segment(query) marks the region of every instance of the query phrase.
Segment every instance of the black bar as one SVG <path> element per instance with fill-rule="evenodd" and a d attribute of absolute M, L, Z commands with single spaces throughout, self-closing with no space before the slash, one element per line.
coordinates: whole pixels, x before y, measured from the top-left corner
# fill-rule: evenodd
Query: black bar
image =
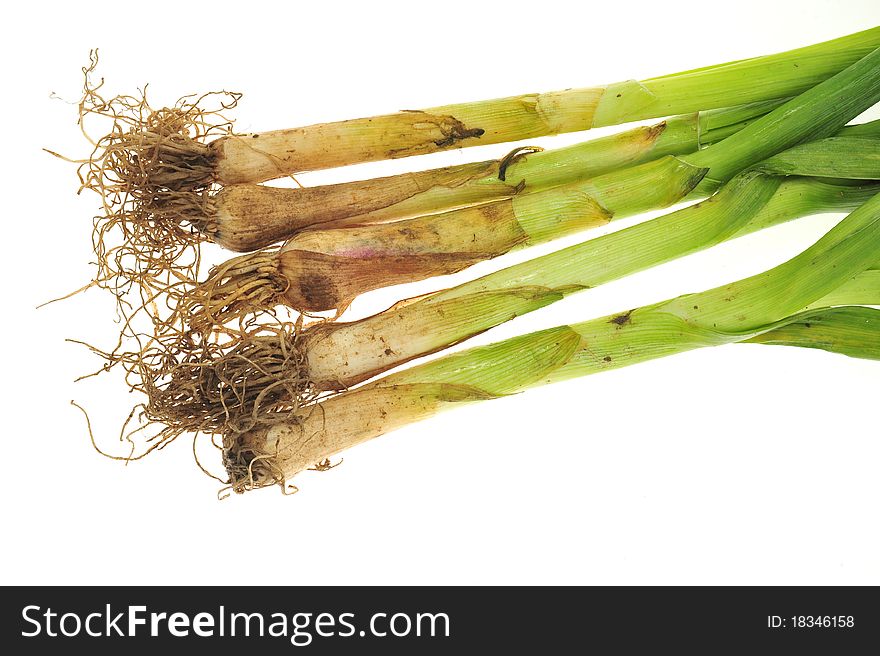
<path fill-rule="evenodd" d="M 86 647 L 90 654 L 117 653 L 126 647 L 144 645 L 170 651 L 204 647 L 216 653 L 334 653 L 381 649 L 383 654 L 450 654 L 453 650 L 484 645 L 519 653 L 570 653 L 571 646 L 610 653 L 632 653 L 634 649 L 680 653 L 715 653 L 739 649 L 793 649 L 842 653 L 880 643 L 880 601 L 875 587 L 627 587 L 582 588 L 516 587 L 494 588 L 426 587 L 19 587 L 3 589 L 0 645 L 12 645 L 38 653 L 62 653 L 65 648 Z M 248 620 L 251 637 L 244 636 L 244 618 L 231 619 L 232 613 L 261 614 L 263 637 L 259 637 L 261 620 L 255 616 Z M 182 613 L 174 627 L 177 632 L 189 631 L 186 637 L 173 636 L 166 620 L 173 613 Z M 146 623 L 134 625 L 134 637 L 125 636 L 131 616 Z M 211 637 L 196 636 L 194 618 L 204 612 L 197 629 Z M 155 620 L 157 636 L 151 636 L 152 613 L 166 615 Z M 76 637 L 61 636 L 61 616 L 68 613 L 63 628 Z M 287 634 L 279 637 L 268 636 L 271 625 Z M 86 627 L 94 633 L 111 633 L 110 637 L 86 636 Z M 290 641 L 296 628 L 298 646 Z M 231 620 L 237 635 L 230 635 Z M 130 612 L 130 606 L 146 608 Z M 39 630 L 39 636 L 23 637 Z"/>

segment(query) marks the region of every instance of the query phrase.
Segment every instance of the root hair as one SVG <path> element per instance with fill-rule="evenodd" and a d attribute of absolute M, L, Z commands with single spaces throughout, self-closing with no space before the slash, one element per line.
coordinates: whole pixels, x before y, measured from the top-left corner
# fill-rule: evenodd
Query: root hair
<path fill-rule="evenodd" d="M 275 309 L 290 283 L 278 268 L 278 247 L 252 253 L 235 257 L 213 268 L 205 281 L 185 291 L 178 299 L 176 315 L 171 321 L 187 325 L 193 331 L 205 334 L 231 323 L 237 324 L 240 329 L 247 330 L 247 326 L 256 324 L 259 318 L 267 316 L 275 317 Z"/>
<path fill-rule="evenodd" d="M 107 98 L 102 95 L 103 79 L 95 82 L 93 75 L 98 63 L 98 51 L 91 51 L 89 65 L 83 68 L 84 88 L 79 107 L 79 126 L 93 147 L 91 154 L 79 167 L 80 190 L 94 191 L 101 197 L 102 210 L 93 220 L 93 247 L 97 261 L 97 284 L 114 292 L 119 299 L 134 283 L 159 288 L 171 281 L 196 280 L 200 258 L 199 244 L 210 236 L 212 213 L 211 193 L 214 189 L 215 137 L 232 134 L 232 122 L 223 114 L 236 106 L 242 94 L 224 91 L 182 97 L 173 106 L 154 110 L 148 102 L 146 85 L 137 95 L 123 95 Z M 86 123 L 95 116 L 110 122 L 109 132 L 97 139 L 90 138 Z"/>
<path fill-rule="evenodd" d="M 132 445 L 131 454 L 125 460 L 137 459 L 150 452 L 163 447 L 183 434 L 191 433 L 210 436 L 213 444 L 224 451 L 240 434 L 288 420 L 289 414 L 314 401 L 319 394 L 310 383 L 307 362 L 300 340 L 300 327 L 295 324 L 258 325 L 248 332 L 226 331 L 208 340 L 194 332 L 180 332 L 173 341 L 168 334 L 162 338 L 146 337 L 144 347 L 125 353 L 109 353 L 88 347 L 107 361 L 102 371 L 118 365 L 124 368 L 127 387 L 146 396 L 146 401 L 136 406 L 123 427 L 124 439 Z M 158 428 L 148 436 L 145 453 L 136 457 L 132 437 L 152 426 Z"/>

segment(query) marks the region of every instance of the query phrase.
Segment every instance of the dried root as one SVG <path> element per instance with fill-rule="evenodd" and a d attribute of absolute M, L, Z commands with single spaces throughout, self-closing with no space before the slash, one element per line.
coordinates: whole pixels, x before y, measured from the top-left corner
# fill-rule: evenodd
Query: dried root
<path fill-rule="evenodd" d="M 224 331 L 224 339 L 204 339 L 196 333 L 178 333 L 177 339 L 148 337 L 141 349 L 125 353 L 93 351 L 107 360 L 106 369 L 117 365 L 124 369 L 128 386 L 146 397 L 146 401 L 136 407 L 126 425 L 137 423 L 138 427 L 127 432 L 127 441 L 132 442 L 131 435 L 144 432 L 148 427 L 160 427 L 148 437 L 147 451 L 159 448 L 187 432 L 222 437 L 225 443 L 241 433 L 287 420 L 287 413 L 313 401 L 318 394 L 309 381 L 307 361 L 301 349 L 298 325 L 259 326 L 248 332 Z"/>
<path fill-rule="evenodd" d="M 102 199 L 102 212 L 94 218 L 93 244 L 98 266 L 97 284 L 111 290 L 120 298 L 135 284 L 156 289 L 184 280 L 196 280 L 200 256 L 199 245 L 210 234 L 213 211 L 211 196 L 214 185 L 215 137 L 230 134 L 232 122 L 222 114 L 235 107 L 242 94 L 223 91 L 180 98 L 173 107 L 154 110 L 149 106 L 145 87 L 137 97 L 127 95 L 105 98 L 100 93 L 104 83 L 91 80 L 99 59 L 96 51 L 91 54 L 90 65 L 84 68 L 84 94 L 79 106 L 79 125 L 95 149 L 79 169 L 81 188 L 96 192 Z M 89 136 L 86 122 L 97 117 L 109 121 L 110 128 L 104 137 L 95 140 Z"/>
<path fill-rule="evenodd" d="M 242 327 L 246 323 L 254 324 L 262 317 L 268 315 L 274 317 L 274 310 L 287 290 L 289 282 L 279 269 L 278 248 L 273 248 L 233 258 L 212 269 L 205 281 L 178 293 L 172 292 L 177 310 L 170 321 L 188 326 L 190 330 L 205 335 L 218 328 L 234 322 Z"/>
<path fill-rule="evenodd" d="M 242 493 L 260 488 L 281 485 L 283 490 L 289 494 L 285 474 L 277 464 L 277 444 L 272 448 L 265 449 L 257 448 L 236 438 L 238 436 L 231 436 L 224 439 L 223 464 L 227 473 L 229 489 L 236 493 Z M 294 493 L 298 489 L 293 487 Z"/>
<path fill-rule="evenodd" d="M 279 443 L 257 446 L 254 439 L 248 439 L 244 432 L 230 433 L 225 434 L 223 441 L 223 464 L 227 473 L 228 489 L 238 494 L 265 487 L 280 486 L 284 494 L 298 493 L 298 488 L 290 482 L 278 463 Z M 323 412 L 319 404 L 310 405 L 307 412 L 288 412 L 279 422 L 303 430 L 313 412 Z M 313 465 L 311 470 L 323 472 L 328 471 L 342 463 L 331 464 L 328 458 Z M 268 434 L 264 431 L 260 431 L 261 436 Z"/>

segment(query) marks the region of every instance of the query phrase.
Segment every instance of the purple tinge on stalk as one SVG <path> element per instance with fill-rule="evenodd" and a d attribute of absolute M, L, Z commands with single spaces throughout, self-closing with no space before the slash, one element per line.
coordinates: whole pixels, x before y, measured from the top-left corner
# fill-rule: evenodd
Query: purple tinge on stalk
<path fill-rule="evenodd" d="M 477 262 L 503 254 L 529 238 L 518 223 L 510 199 L 495 203 L 394 223 L 338 229 L 304 231 L 286 243 L 280 250 L 260 252 L 235 258 L 214 269 L 207 280 L 190 293 L 185 306 L 189 324 L 198 330 L 242 317 L 246 313 L 282 304 L 299 311 L 310 312 L 342 310 L 358 295 L 374 289 L 457 272 Z"/>

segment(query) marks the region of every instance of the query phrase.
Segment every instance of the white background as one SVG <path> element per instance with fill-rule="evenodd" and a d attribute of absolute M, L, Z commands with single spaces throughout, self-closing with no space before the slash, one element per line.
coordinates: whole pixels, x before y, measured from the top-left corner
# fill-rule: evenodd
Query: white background
<path fill-rule="evenodd" d="M 880 4 L 869 0 L 834 2 L 478 3 L 423 3 L 187 3 L 12 3 L 3 12 L 3 257 L 3 478 L 0 577 L 1 583 L 232 584 L 436 583 L 729 584 L 880 583 L 878 395 L 880 363 L 782 347 L 735 345 L 683 355 L 450 412 L 351 450 L 338 469 L 299 476 L 300 494 L 285 498 L 274 488 L 218 502 L 218 484 L 197 471 L 187 439 L 128 467 L 94 453 L 73 398 L 88 407 L 101 445 L 124 454 L 116 429 L 134 400 L 115 377 L 74 384 L 74 377 L 102 364 L 66 337 L 107 345 L 114 337 L 112 302 L 97 290 L 37 311 L 35 306 L 90 280 L 90 218 L 99 206 L 93 193 L 77 197 L 74 167 L 40 151 L 45 146 L 77 158 L 89 152 L 75 125 L 81 73 L 91 47 L 101 47 L 100 70 L 113 94 L 150 82 L 157 106 L 186 93 L 223 88 L 247 92 L 237 114 L 240 130 L 264 130 L 453 102 L 640 78 L 797 47 L 874 26 L 880 22 Z M 829 214 L 802 220 L 577 296 L 474 339 L 479 344 L 538 328 L 587 318 L 723 283 L 766 269 L 801 250 L 841 218 Z M 511 147 L 500 145 L 301 177 L 310 184 L 500 156 Z M 560 242 L 480 266 L 462 275 L 370 294 L 356 302 L 351 317 L 379 311 L 398 298 L 435 289 L 558 247 Z M 583 139 L 583 135 L 530 141 L 552 147 Z"/>

